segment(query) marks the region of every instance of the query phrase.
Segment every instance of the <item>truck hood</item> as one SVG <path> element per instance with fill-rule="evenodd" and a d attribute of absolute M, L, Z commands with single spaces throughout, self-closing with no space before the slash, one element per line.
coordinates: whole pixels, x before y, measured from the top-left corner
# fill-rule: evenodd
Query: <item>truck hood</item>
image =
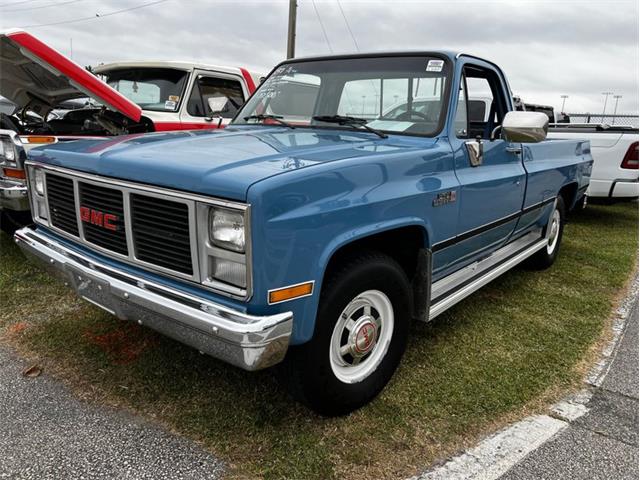
<path fill-rule="evenodd" d="M 97 101 L 137 122 L 140 120 L 142 111 L 140 106 L 131 101 L 83 68 L 25 31 L 19 30 L 0 31 L 0 95 L 11 101 L 20 109 L 30 104 L 35 113 L 43 115 L 62 101 L 89 96 Z"/>
<path fill-rule="evenodd" d="M 411 150 L 425 149 L 430 139 L 395 136 L 383 139 L 367 132 L 300 128 L 295 130 L 273 126 L 230 127 L 215 131 L 182 131 L 94 140 L 83 140 L 36 148 L 28 152 L 31 160 L 89 173 L 168 188 L 241 201 L 245 200 L 250 186 L 256 182 L 272 176 L 332 161 L 368 157 Z"/>

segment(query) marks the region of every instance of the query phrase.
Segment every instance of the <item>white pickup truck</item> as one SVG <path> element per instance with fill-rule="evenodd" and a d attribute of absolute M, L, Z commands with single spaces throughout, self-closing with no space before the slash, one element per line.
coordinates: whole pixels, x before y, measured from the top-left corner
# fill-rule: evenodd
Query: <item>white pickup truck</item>
<path fill-rule="evenodd" d="M 0 229 L 9 232 L 31 220 L 23 163 L 29 149 L 47 144 L 93 138 L 127 136 L 112 139 L 113 145 L 131 139 L 131 135 L 149 132 L 222 128 L 227 125 L 243 103 L 253 93 L 261 75 L 243 68 L 174 61 L 142 62 L 124 62 L 101 65 L 89 72 L 25 31 L 9 30 L 0 33 L 0 98 L 4 98 L 0 112 Z M 81 108 L 68 106 L 78 101 Z"/>
<path fill-rule="evenodd" d="M 567 139 L 582 139 L 589 140 L 591 145 L 591 151 L 594 161 L 590 185 L 586 193 L 589 199 L 616 200 L 629 200 L 639 197 L 638 128 L 622 126 L 615 126 L 588 124 L 575 124 L 568 123 L 550 125 L 549 129 L 548 138 Z"/>

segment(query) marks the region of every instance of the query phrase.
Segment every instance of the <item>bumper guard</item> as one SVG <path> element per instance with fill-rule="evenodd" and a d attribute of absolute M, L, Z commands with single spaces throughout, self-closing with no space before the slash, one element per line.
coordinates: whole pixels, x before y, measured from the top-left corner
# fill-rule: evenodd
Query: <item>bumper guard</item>
<path fill-rule="evenodd" d="M 0 178 L 0 208 L 15 211 L 29 211 L 30 208 L 26 185 L 20 182 L 8 180 L 4 178 Z"/>
<path fill-rule="evenodd" d="M 288 348 L 293 322 L 293 314 L 288 312 L 265 316 L 255 316 L 214 303 L 209 300 L 158 284 L 115 268 L 75 251 L 29 227 L 16 231 L 14 239 L 27 256 L 44 264 L 48 270 L 76 291 L 80 297 L 123 319 L 136 321 L 214 357 L 247 370 L 257 370 L 271 366 L 282 360 Z"/>

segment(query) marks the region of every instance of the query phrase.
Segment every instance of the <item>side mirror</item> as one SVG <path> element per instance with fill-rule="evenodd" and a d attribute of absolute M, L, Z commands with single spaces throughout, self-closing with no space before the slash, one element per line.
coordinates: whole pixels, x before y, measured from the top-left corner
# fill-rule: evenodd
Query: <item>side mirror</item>
<path fill-rule="evenodd" d="M 511 111 L 506 114 L 502 123 L 502 135 L 507 141 L 517 143 L 535 143 L 543 141 L 547 137 L 549 119 L 547 115 L 541 112 L 523 111 Z"/>

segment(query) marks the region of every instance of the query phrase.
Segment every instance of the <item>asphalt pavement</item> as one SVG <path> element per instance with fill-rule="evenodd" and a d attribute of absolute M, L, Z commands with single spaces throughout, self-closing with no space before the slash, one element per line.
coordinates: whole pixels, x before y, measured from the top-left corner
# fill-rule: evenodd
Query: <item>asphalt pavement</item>
<path fill-rule="evenodd" d="M 175 435 L 148 421 L 129 413 L 80 401 L 60 383 L 44 374 L 34 378 L 24 377 L 21 373 L 27 365 L 4 346 L 0 346 L 0 479 L 167 479 L 216 479 L 222 475 L 222 463 L 192 442 Z"/>
<path fill-rule="evenodd" d="M 638 299 L 632 308 L 618 349 L 603 382 L 595 390 L 586 407 L 589 412 L 570 423 L 568 427 L 525 457 L 502 476 L 501 480 L 552 480 L 570 479 L 609 480 L 638 479 L 638 351 Z"/>

